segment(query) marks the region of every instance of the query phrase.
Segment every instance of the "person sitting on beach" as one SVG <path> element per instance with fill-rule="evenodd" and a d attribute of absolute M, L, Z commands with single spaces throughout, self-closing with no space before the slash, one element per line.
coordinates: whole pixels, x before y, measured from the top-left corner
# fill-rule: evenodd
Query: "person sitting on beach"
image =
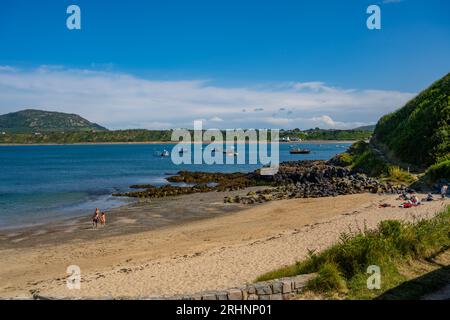
<path fill-rule="evenodd" d="M 428 193 L 426 200 L 427 201 L 433 201 L 434 199 L 433 200 L 433 195 L 430 193 Z"/>
<path fill-rule="evenodd" d="M 100 221 L 102 226 L 105 226 L 106 224 L 106 213 L 104 212 L 101 213 Z"/>
<path fill-rule="evenodd" d="M 100 212 L 98 208 L 96 208 L 95 212 L 92 218 L 93 224 L 93 229 L 96 229 L 97 227 L 98 222 L 99 218 L 99 212 Z"/>
<path fill-rule="evenodd" d="M 412 196 L 410 201 L 412 205 L 417 206 L 421 204 L 421 203 L 417 197 L 417 196 L 414 195 Z"/>

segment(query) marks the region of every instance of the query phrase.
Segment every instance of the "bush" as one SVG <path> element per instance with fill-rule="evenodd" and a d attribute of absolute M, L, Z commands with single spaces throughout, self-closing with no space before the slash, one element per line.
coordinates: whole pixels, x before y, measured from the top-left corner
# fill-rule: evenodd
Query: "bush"
<path fill-rule="evenodd" d="M 327 262 L 321 265 L 317 273 L 317 277 L 309 281 L 307 285 L 307 288 L 313 291 L 318 292 L 341 291 L 345 289 L 346 287 L 344 279 L 342 277 L 338 267 L 332 263 Z"/>
<path fill-rule="evenodd" d="M 385 177 L 385 179 L 386 179 L 393 182 L 410 184 L 414 182 L 416 179 L 411 174 L 397 166 L 389 166 L 387 169 L 387 173 Z"/>
<path fill-rule="evenodd" d="M 445 160 L 441 162 L 431 166 L 428 168 L 425 174 L 426 180 L 431 183 L 438 181 L 440 179 L 445 179 L 450 181 L 450 158 L 449 160 Z"/>
<path fill-rule="evenodd" d="M 335 165 L 338 165 L 344 167 L 350 166 L 353 162 L 352 156 L 348 153 L 344 153 L 337 155 L 335 158 Z"/>
<path fill-rule="evenodd" d="M 367 149 L 360 154 L 354 156 L 354 161 L 352 167 L 352 169 L 368 174 L 370 176 L 379 176 L 384 173 L 385 173 L 387 168 L 387 164 L 375 154 L 367 145 Z"/>

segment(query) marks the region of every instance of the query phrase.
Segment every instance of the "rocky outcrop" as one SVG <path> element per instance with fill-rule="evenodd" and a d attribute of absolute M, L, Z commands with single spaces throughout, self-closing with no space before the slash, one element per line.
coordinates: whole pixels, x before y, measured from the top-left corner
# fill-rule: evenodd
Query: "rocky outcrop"
<path fill-rule="evenodd" d="M 378 193 L 396 193 L 403 190 L 405 186 L 396 186 L 390 183 L 384 183 L 360 173 L 352 171 L 344 167 L 340 167 L 324 161 L 305 161 L 295 161 L 281 163 L 277 174 L 270 176 L 260 175 L 259 170 L 249 173 L 214 173 L 181 171 L 176 175 L 166 179 L 171 182 L 191 184 L 187 186 L 166 185 L 158 188 L 148 185 L 131 186 L 140 190 L 114 195 L 144 198 L 155 198 L 202 192 L 219 191 L 228 191 L 237 190 L 253 186 L 266 186 L 270 188 L 255 192 L 251 192 L 245 196 L 225 197 L 224 201 L 228 203 L 243 203 L 250 204 L 282 199 L 324 197 L 367 192 Z"/>

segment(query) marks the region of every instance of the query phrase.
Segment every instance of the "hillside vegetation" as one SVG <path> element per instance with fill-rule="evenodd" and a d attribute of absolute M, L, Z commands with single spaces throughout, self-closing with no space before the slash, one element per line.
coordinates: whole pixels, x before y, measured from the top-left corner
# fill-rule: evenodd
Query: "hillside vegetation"
<path fill-rule="evenodd" d="M 162 142 L 171 140 L 171 131 L 155 130 L 149 130 L 137 129 L 135 130 L 100 131 L 93 132 L 91 131 L 67 132 L 55 132 L 43 133 L 38 135 L 32 134 L 10 134 L 0 135 L 0 143 L 9 144 L 41 144 L 52 143 L 61 144 L 84 143 L 126 143 L 139 142 L 158 141 Z"/>
<path fill-rule="evenodd" d="M 157 130 L 134 129 L 130 130 L 100 131 L 88 131 L 84 130 L 80 131 L 73 131 L 57 132 L 37 131 L 41 134 L 29 133 L 12 133 L 0 134 L 0 143 L 9 144 L 27 144 L 54 143 L 59 144 L 82 143 L 97 143 L 122 142 L 126 143 L 137 142 L 162 142 L 171 141 L 172 130 Z M 371 133 L 367 132 L 347 130 L 321 130 L 307 135 L 299 133 L 292 133 L 295 131 L 286 131 L 280 133 L 280 137 L 297 137 L 307 140 L 352 140 L 365 139 L 370 137 Z M 227 132 L 223 132 L 224 138 Z M 192 136 L 192 130 L 189 130 Z M 0 133 L 3 131 L 0 128 Z"/>
<path fill-rule="evenodd" d="M 450 153 L 450 74 L 447 75 L 422 92 L 400 109 L 384 116 L 380 119 L 376 126 L 374 134 L 373 143 L 385 145 L 391 153 L 399 160 L 420 167 L 427 167 L 448 158 Z"/>
<path fill-rule="evenodd" d="M 415 187 L 431 185 L 437 182 L 442 183 L 446 181 L 450 182 L 450 84 L 450 74 L 447 75 L 422 92 L 416 97 L 410 101 L 402 108 L 381 118 L 376 126 L 374 134 L 370 142 L 359 141 L 351 146 L 346 152 L 335 157 L 331 161 L 337 165 L 345 166 L 371 176 L 380 177 L 393 182 L 409 184 L 416 182 L 417 178 L 409 174 L 410 170 L 418 174 L 419 180 Z"/>
<path fill-rule="evenodd" d="M 97 124 L 92 123 L 76 114 L 70 114 L 29 109 L 26 110 L 0 115 L 0 132 L 13 133 L 37 133 L 48 132 L 99 131 L 106 131 L 107 129 Z"/>

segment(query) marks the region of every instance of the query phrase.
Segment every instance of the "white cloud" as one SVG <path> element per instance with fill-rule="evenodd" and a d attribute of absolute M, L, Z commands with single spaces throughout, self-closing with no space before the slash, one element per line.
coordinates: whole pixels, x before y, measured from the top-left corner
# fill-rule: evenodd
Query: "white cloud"
<path fill-rule="evenodd" d="M 222 120 L 220 117 L 214 116 L 216 117 L 212 117 L 209 121 L 214 122 L 223 122 L 223 118 Z"/>
<path fill-rule="evenodd" d="M 16 68 L 9 66 L 5 65 L 5 66 L 0 65 L 0 72 L 15 72 L 16 70 Z"/>
<path fill-rule="evenodd" d="M 76 113 L 88 119 L 113 129 L 138 127 L 159 129 L 164 128 L 191 127 L 194 119 L 207 119 L 205 127 L 210 123 L 223 128 L 248 127 L 293 127 L 308 128 L 316 126 L 334 128 L 349 128 L 358 124 L 375 123 L 381 115 L 400 107 L 408 100 L 413 97 L 413 93 L 385 90 L 368 90 L 344 89 L 328 86 L 323 82 L 289 83 L 279 83 L 269 87 L 248 88 L 239 86 L 234 88 L 215 86 L 204 80 L 168 81 L 146 79 L 119 72 L 70 69 L 60 66 L 42 66 L 32 70 L 0 69 L 0 113 L 11 112 L 26 108 L 34 108 Z M 243 112 L 244 109 L 253 112 Z"/>

